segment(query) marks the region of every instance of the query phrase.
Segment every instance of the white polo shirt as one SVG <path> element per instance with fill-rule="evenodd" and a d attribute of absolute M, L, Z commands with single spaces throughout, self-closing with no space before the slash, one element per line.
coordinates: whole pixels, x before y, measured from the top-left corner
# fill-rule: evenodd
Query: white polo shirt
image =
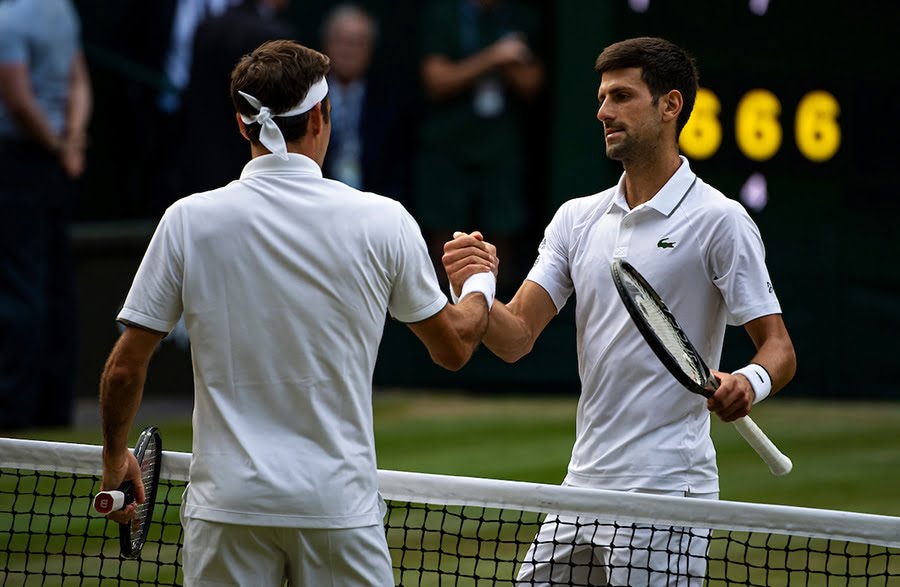
<path fill-rule="evenodd" d="M 439 312 L 448 301 L 440 289 L 418 225 L 398 202 L 323 178 L 318 164 L 305 156 L 290 153 L 288 162 L 268 154 L 248 162 L 239 180 L 217 190 L 196 194 L 176 202 L 163 214 L 118 319 L 168 333 L 183 312 L 191 341 L 195 388 L 191 482 L 184 498 L 184 513 L 187 517 L 238 524 L 297 527 L 344 528 L 381 524 L 371 408 L 371 381 L 387 312 L 401 322 L 418 322 Z"/>
<path fill-rule="evenodd" d="M 684 389 L 666 370 L 640 335 L 618 296 L 610 274 L 610 264 L 614 258 L 624 258 L 634 265 L 659 293 L 709 366 L 718 370 L 726 324 L 740 325 L 762 316 L 781 312 L 764 261 L 764 247 L 757 227 L 741 205 L 698 179 L 683 156 L 681 167 L 650 201 L 631 210 L 624 197 L 624 174 L 617 186 L 595 195 L 571 200 L 562 205 L 546 230 L 537 261 L 527 277 L 547 290 L 559 311 L 575 291 L 578 361 L 582 390 L 577 413 L 576 438 L 566 480 L 572 485 L 624 490 L 633 488 L 704 493 L 718 491 L 718 478 L 705 399 Z"/>

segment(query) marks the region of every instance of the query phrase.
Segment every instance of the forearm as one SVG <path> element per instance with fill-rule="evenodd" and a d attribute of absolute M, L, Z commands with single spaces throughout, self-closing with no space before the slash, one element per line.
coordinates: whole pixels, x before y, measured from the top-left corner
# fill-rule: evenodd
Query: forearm
<path fill-rule="evenodd" d="M 484 345 L 498 357 L 509 363 L 516 362 L 531 351 L 536 337 L 525 320 L 522 320 L 515 312 L 516 308 L 515 299 L 507 305 L 496 300 L 491 311 L 489 324 L 483 339 Z"/>
<path fill-rule="evenodd" d="M 86 136 L 87 128 L 92 108 L 93 97 L 87 68 L 83 55 L 79 54 L 74 61 L 66 119 L 66 136 L 82 142 Z"/>
<path fill-rule="evenodd" d="M 782 388 L 793 378 L 796 371 L 796 357 L 791 340 L 780 337 L 771 337 L 762 344 L 751 361 L 764 367 L 772 379 L 772 387 L 771 394 L 775 393 Z"/>
<path fill-rule="evenodd" d="M 45 115 L 34 102 L 22 102 L 8 110 L 16 125 L 27 138 L 51 153 L 57 154 L 61 147 L 61 137 L 54 131 Z"/>
<path fill-rule="evenodd" d="M 489 51 L 484 50 L 458 62 L 453 62 L 443 57 L 429 57 L 423 67 L 423 76 L 426 93 L 432 99 L 439 100 L 455 96 L 473 86 L 478 79 L 496 66 L 495 61 Z"/>
<path fill-rule="evenodd" d="M 523 64 L 512 64 L 503 68 L 503 73 L 504 77 L 510 86 L 517 95 L 524 100 L 530 100 L 536 97 L 544 81 L 544 71 L 542 65 L 537 62 Z"/>
<path fill-rule="evenodd" d="M 433 355 L 433 359 L 439 364 L 451 370 L 458 370 L 467 363 L 483 338 L 489 323 L 489 315 L 487 311 L 487 303 L 483 295 L 473 294 L 467 296 L 457 304 L 448 306 L 455 336 L 450 342 L 449 347 L 444 349 L 446 357 L 438 357 Z"/>
<path fill-rule="evenodd" d="M 124 367 L 117 361 L 118 355 L 114 353 L 107 362 L 101 377 L 100 392 L 100 408 L 104 455 L 118 455 L 127 450 L 128 435 L 140 404 L 147 370 Z"/>
<path fill-rule="evenodd" d="M 484 296 L 476 293 L 467 296 L 456 305 L 461 311 L 463 316 L 458 325 L 459 338 L 470 356 L 481 342 L 489 325 L 489 313 L 487 309 L 487 302 Z"/>

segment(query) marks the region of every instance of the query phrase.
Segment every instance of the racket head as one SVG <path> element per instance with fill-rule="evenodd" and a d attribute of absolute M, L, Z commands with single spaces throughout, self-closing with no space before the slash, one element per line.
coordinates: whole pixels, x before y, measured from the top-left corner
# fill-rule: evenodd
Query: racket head
<path fill-rule="evenodd" d="M 145 491 L 145 500 L 143 504 L 136 504 L 135 515 L 129 523 L 120 524 L 119 533 L 121 556 L 128 558 L 137 558 L 146 540 L 151 523 L 156 499 L 161 467 L 162 446 L 161 435 L 156 427 L 147 427 L 142 432 L 134 448 L 134 454 L 142 473 L 142 480 Z M 127 489 L 123 488 L 128 493 L 131 489 L 129 482 Z"/>
<path fill-rule="evenodd" d="M 651 349 L 671 374 L 689 391 L 707 397 L 711 396 L 718 386 L 718 382 L 698 353 L 662 299 L 647 281 L 633 266 L 623 259 L 615 259 L 611 265 L 612 278 L 619 295 L 635 325 Z"/>

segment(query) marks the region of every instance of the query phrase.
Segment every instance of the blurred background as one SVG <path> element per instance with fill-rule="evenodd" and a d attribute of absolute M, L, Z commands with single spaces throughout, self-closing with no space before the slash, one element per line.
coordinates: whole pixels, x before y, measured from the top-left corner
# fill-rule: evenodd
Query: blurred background
<path fill-rule="evenodd" d="M 354 67 L 365 71 L 374 103 L 359 110 L 373 136 L 349 140 L 349 156 L 325 172 L 401 200 L 417 218 L 440 217 L 441 201 L 430 196 L 425 158 L 446 149 L 484 143 L 487 165 L 509 166 L 517 221 L 504 228 L 501 298 L 509 298 L 531 265 L 544 227 L 562 201 L 603 190 L 616 183 L 622 168 L 604 157 L 602 130 L 597 120 L 595 58 L 606 45 L 631 36 L 660 35 L 684 47 L 697 58 L 702 91 L 681 145 L 694 170 L 707 182 L 744 203 L 762 231 L 770 270 L 798 356 L 800 370 L 784 395 L 836 399 L 900 399 L 900 384 L 894 371 L 900 328 L 900 203 L 895 180 L 899 124 L 893 107 L 900 90 L 895 68 L 900 42 L 880 4 L 773 0 L 601 0 L 519 1 L 501 19 L 528 49 L 528 63 L 540 66 L 538 83 L 521 96 L 501 92 L 501 115 L 490 114 L 498 94 L 486 94 L 485 118 L 515 114 L 506 141 L 490 142 L 486 125 L 443 144 L 439 119 L 451 117 L 437 90 L 423 79 L 423 59 L 459 30 L 468 52 L 476 51 L 478 40 L 467 40 L 466 10 L 441 12 L 436 3 L 413 0 L 362 0 L 354 6 L 370 16 L 339 28 L 331 18 L 338 3 L 321 0 L 281 0 L 254 13 L 266 21 L 259 34 L 288 35 L 339 60 L 340 51 L 349 51 L 346 96 L 351 96 Z M 247 16 L 229 12 L 230 3 L 195 0 L 72 0 L 80 18 L 94 101 L 84 173 L 78 180 L 72 227 L 77 293 L 78 352 L 74 377 L 77 397 L 95 398 L 102 365 L 119 332 L 115 319 L 154 227 L 165 207 L 179 197 L 226 182 L 240 174 L 223 145 L 238 138 L 228 95 L 228 72 L 246 43 L 256 43 Z M 375 376 L 375 386 L 570 395 L 578 393 L 573 299 L 527 357 L 509 366 L 482 349 L 462 372 L 452 374 L 432 365 L 423 347 L 403 325 L 387 322 Z M 178 330 L 166 339 L 152 365 L 144 395 L 192 397 L 189 343 Z M 741 328 L 728 333 L 722 369 L 737 369 L 752 353 L 752 343 Z M 422 226 L 436 241 L 453 230 L 482 228 L 497 219 L 474 218 L 472 226 Z M 335 103 L 334 132 L 343 124 Z M 368 165 L 388 174 L 369 177 Z M 367 55 L 354 66 L 354 49 Z"/>

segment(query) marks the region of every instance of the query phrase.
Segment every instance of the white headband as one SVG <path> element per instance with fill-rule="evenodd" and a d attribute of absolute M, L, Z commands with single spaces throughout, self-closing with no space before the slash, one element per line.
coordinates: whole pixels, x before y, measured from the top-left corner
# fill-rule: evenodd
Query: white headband
<path fill-rule="evenodd" d="M 258 110 L 258 114 L 251 116 L 240 114 L 242 121 L 246 124 L 258 123 L 261 125 L 260 142 L 272 153 L 284 160 L 288 159 L 286 143 L 280 129 L 272 118 L 277 117 L 286 117 L 299 115 L 309 111 L 324 99 L 328 92 L 328 86 L 324 77 L 312 85 L 303 100 L 296 106 L 285 112 L 274 114 L 256 98 L 242 91 L 238 92 L 251 106 Z"/>

